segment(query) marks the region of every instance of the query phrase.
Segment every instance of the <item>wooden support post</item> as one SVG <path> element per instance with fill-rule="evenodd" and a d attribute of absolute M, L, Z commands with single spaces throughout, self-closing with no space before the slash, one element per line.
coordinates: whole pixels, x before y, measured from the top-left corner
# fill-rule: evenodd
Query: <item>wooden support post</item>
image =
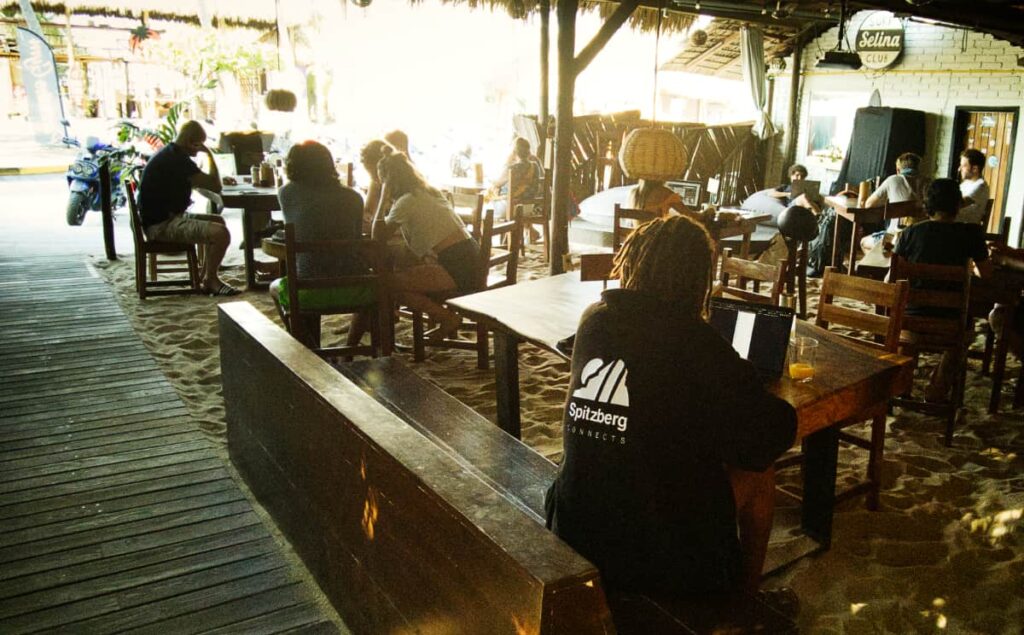
<path fill-rule="evenodd" d="M 549 71 L 550 65 L 549 57 L 550 45 L 550 0 L 540 0 L 540 20 L 541 24 L 540 43 L 540 98 L 538 123 L 539 141 L 536 151 L 537 155 L 544 159 L 544 149 L 546 145 L 549 113 L 549 93 L 550 75 Z"/>
<path fill-rule="evenodd" d="M 560 0 L 556 6 L 558 29 L 557 47 L 558 53 L 558 95 L 556 112 L 555 150 L 551 215 L 552 226 L 549 265 L 549 271 L 551 275 L 564 273 L 563 254 L 568 252 L 567 230 L 568 226 L 568 204 L 570 199 L 571 161 L 571 150 L 573 139 L 573 109 L 575 78 L 574 58 L 575 40 L 575 21 L 578 4 L 577 0 Z"/>
<path fill-rule="evenodd" d="M 804 42 L 802 33 L 797 38 L 793 54 L 793 66 L 791 76 L 789 111 L 789 119 L 787 129 L 787 141 L 785 159 L 783 170 L 787 170 L 789 165 L 795 163 L 799 123 L 800 87 L 801 65 Z M 783 179 L 788 175 L 783 174 Z"/>
<path fill-rule="evenodd" d="M 114 237 L 114 231 L 112 211 L 112 201 L 111 182 L 109 162 L 105 160 L 100 162 L 99 174 L 100 188 L 102 222 L 104 242 L 106 256 L 108 260 L 117 260 Z"/>
<path fill-rule="evenodd" d="M 575 19 L 578 8 L 578 0 L 561 1 L 555 6 L 558 25 L 558 97 L 556 115 L 555 152 L 551 214 L 552 227 L 549 264 L 550 275 L 562 274 L 565 269 L 563 256 L 568 253 L 568 209 L 570 201 L 570 183 L 572 175 L 571 156 L 574 133 L 573 112 L 574 91 L 576 78 L 594 58 L 639 5 L 639 0 L 623 0 L 587 45 L 574 58 L 575 42 Z"/>

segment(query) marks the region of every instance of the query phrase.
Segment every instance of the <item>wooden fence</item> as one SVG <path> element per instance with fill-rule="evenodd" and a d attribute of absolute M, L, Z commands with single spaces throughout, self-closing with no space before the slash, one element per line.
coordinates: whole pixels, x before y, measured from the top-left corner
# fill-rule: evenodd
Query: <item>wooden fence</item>
<path fill-rule="evenodd" d="M 624 185 L 634 183 L 620 172 L 617 156 L 621 142 L 626 133 L 638 127 L 655 125 L 660 128 L 668 128 L 681 137 L 688 156 L 687 168 L 677 179 L 698 182 L 702 185 L 702 202 L 707 201 L 706 193 L 709 180 L 715 178 L 719 181 L 717 202 L 722 205 L 737 205 L 748 196 L 763 187 L 767 145 L 751 133 L 752 123 L 709 126 L 701 124 L 674 122 L 649 122 L 641 119 L 637 111 L 605 115 L 589 115 L 576 118 L 572 161 L 573 169 L 572 192 L 578 201 L 608 186 Z"/>

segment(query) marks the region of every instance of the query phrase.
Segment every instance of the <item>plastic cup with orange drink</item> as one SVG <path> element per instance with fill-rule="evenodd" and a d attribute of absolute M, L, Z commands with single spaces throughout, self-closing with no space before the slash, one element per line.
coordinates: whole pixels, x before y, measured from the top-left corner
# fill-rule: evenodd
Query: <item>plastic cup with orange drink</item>
<path fill-rule="evenodd" d="M 789 375 L 793 380 L 801 382 L 808 382 L 812 380 L 815 374 L 815 360 L 819 342 L 813 338 L 800 336 L 792 340 L 789 368 Z"/>

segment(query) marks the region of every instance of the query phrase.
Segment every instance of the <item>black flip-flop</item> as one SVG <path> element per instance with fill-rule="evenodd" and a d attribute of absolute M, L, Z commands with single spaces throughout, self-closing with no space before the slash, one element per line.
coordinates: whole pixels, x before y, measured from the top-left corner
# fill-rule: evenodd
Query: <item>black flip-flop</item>
<path fill-rule="evenodd" d="M 212 297 L 221 296 L 234 296 L 240 294 L 241 291 L 225 283 L 221 283 L 219 287 L 215 290 L 207 289 L 207 293 Z"/>

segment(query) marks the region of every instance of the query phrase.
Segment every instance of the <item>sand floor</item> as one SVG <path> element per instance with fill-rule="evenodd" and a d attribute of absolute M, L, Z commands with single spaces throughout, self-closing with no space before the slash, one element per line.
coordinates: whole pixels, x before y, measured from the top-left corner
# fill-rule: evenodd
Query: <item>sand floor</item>
<path fill-rule="evenodd" d="M 889 420 L 880 511 L 867 512 L 861 499 L 846 502 L 837 509 L 832 550 L 801 561 L 766 580 L 766 586 L 791 585 L 801 598 L 800 628 L 805 633 L 945 633 L 1014 634 L 1024 633 L 1024 535 L 1019 531 L 1024 503 L 1024 410 L 1009 410 L 1014 379 L 1005 387 L 1001 413 L 989 416 L 985 411 L 992 382 L 980 374 L 980 362 L 972 361 L 967 383 L 967 425 L 957 430 L 952 449 L 942 446 L 942 421 L 900 411 Z M 246 300 L 277 322 L 274 306 L 266 292 L 248 292 L 234 298 L 216 299 L 198 296 L 163 297 L 140 301 L 135 293 L 131 256 L 113 263 L 97 258 L 90 262 L 112 286 L 137 331 L 208 436 L 224 448 L 225 436 L 215 305 L 220 301 Z M 523 440 L 550 459 L 558 460 L 561 450 L 560 420 L 569 366 L 557 357 L 524 345 L 521 354 Z M 412 365 L 410 353 L 396 353 L 422 375 L 490 419 L 495 420 L 494 372 L 477 370 L 473 352 L 430 349 L 427 362 Z M 859 480 L 866 466 L 866 451 L 840 448 L 839 484 Z M 545 275 L 537 254 L 532 252 L 520 269 L 520 281 Z M 348 319 L 336 317 L 324 326 L 325 337 L 345 332 Z M 236 263 L 225 270 L 224 279 L 241 287 L 242 270 Z M 796 469 L 779 476 L 786 489 L 799 482 Z M 1011 356 L 1008 377 L 1017 378 L 1020 362 Z M 409 341 L 409 325 L 400 324 L 398 341 Z M 228 264 L 239 261 L 239 252 L 231 254 Z"/>

